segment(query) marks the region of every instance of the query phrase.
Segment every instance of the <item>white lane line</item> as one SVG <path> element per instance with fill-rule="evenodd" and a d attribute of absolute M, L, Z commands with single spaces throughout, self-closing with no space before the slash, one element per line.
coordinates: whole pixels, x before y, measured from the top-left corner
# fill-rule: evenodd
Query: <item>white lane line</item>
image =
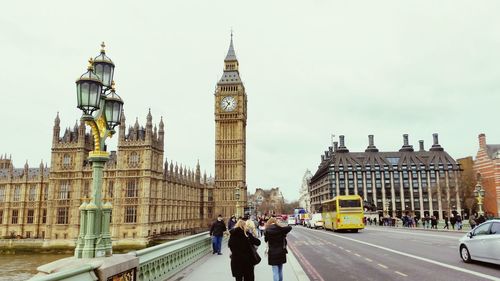
<path fill-rule="evenodd" d="M 349 253 L 351 253 L 351 251 L 346 249 L 345 251 Z"/>
<path fill-rule="evenodd" d="M 382 264 L 378 263 L 379 266 L 383 268 L 387 269 L 388 267 Z"/>
<path fill-rule="evenodd" d="M 365 258 L 365 260 L 369 261 L 367 262 L 372 262 L 372 260 L 368 258 Z"/>
<path fill-rule="evenodd" d="M 409 276 L 405 274 L 398 271 L 395 271 L 395 273 L 405 277 Z"/>
<path fill-rule="evenodd" d="M 354 254 L 355 256 L 360 257 L 361 257 L 359 254 L 355 253 Z"/>
<path fill-rule="evenodd" d="M 422 236 L 435 237 L 449 239 L 454 240 L 458 240 L 461 238 L 459 237 L 447 236 L 443 235 L 431 234 L 421 233 L 406 231 L 402 231 L 390 230 L 380 229 L 368 228 L 366 229 L 372 231 L 377 231 L 390 233 L 407 234 L 407 235 Z M 467 233 L 463 233 L 464 236 Z"/>
<path fill-rule="evenodd" d="M 340 246 L 338 246 L 340 247 L 338 248 L 343 250 L 344 248 Z"/>
<path fill-rule="evenodd" d="M 339 235 L 331 233 L 325 232 L 323 234 L 334 236 L 343 239 L 370 246 L 383 250 L 412 258 L 440 266 L 454 270 L 466 273 L 480 277 L 490 280 L 496 281 L 500 281 L 500 278 L 486 274 L 481 273 L 462 268 L 441 262 L 426 258 L 406 253 L 395 250 L 381 246 L 370 243 Z"/>

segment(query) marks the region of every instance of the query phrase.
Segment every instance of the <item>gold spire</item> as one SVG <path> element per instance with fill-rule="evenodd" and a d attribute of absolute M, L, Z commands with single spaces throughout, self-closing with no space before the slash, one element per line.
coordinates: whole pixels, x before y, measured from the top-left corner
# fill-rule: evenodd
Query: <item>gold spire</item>
<path fill-rule="evenodd" d="M 105 42 L 103 41 L 100 46 L 101 46 L 101 53 L 105 53 Z"/>

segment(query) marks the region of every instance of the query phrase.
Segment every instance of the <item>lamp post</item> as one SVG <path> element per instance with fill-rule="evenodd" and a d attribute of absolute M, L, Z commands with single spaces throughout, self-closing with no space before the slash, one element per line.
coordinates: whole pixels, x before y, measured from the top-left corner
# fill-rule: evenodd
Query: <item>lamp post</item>
<path fill-rule="evenodd" d="M 479 172 L 477 175 L 477 182 L 476 186 L 474 190 L 474 196 L 476 197 L 478 204 L 478 208 L 479 208 L 478 212 L 478 216 L 482 216 L 484 215 L 483 206 L 483 200 L 485 192 L 481 184 L 481 176 Z"/>
<path fill-rule="evenodd" d="M 240 189 L 238 186 L 235 190 L 236 207 L 236 216 L 238 219 L 241 215 L 240 214 L 240 201 L 239 203 L 240 197 Z"/>
<path fill-rule="evenodd" d="M 89 202 L 85 198 L 80 207 L 80 230 L 74 257 L 81 258 L 92 258 L 112 255 L 111 237 L 109 228 L 112 205 L 105 197 L 103 201 L 101 192 L 102 188 L 103 170 L 105 164 L 109 159 L 109 154 L 106 150 L 105 140 L 112 137 L 115 132 L 114 128 L 120 123 L 123 107 L 123 100 L 116 94 L 113 78 L 115 64 L 106 55 L 104 41 L 101 45 L 101 52 L 97 57 L 89 59 L 89 65 L 86 72 L 76 81 L 77 91 L 77 106 L 83 113 L 81 118 L 91 129 L 94 141 L 94 150 L 89 153 L 88 159 L 92 164 L 92 196 Z"/>

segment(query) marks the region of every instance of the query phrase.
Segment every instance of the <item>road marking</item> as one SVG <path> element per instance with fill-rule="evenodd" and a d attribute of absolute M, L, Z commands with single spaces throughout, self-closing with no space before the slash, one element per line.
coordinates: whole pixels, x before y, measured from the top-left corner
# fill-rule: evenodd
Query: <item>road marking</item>
<path fill-rule="evenodd" d="M 343 250 L 344 248 L 340 246 L 338 246 L 340 247 L 338 248 Z"/>
<path fill-rule="evenodd" d="M 369 261 L 367 262 L 372 262 L 372 260 L 368 258 L 365 258 L 365 260 Z"/>
<path fill-rule="evenodd" d="M 351 253 L 351 251 L 346 249 L 345 251 Z"/>
<path fill-rule="evenodd" d="M 361 257 L 359 254 L 355 253 L 354 254 L 355 256 L 360 257 Z"/>
<path fill-rule="evenodd" d="M 358 240 L 352 238 L 346 237 L 332 233 L 323 232 L 324 234 L 334 236 L 343 239 L 370 246 L 383 250 L 412 258 L 440 266 L 458 271 L 466 273 L 480 277 L 490 280 L 496 281 L 500 281 L 500 278 L 486 274 L 481 273 L 469 270 L 441 262 L 434 260 L 414 255 L 402 252 L 381 246 L 367 242 Z"/>
<path fill-rule="evenodd" d="M 379 266 L 383 268 L 387 269 L 388 267 L 382 264 L 378 263 Z"/>
<path fill-rule="evenodd" d="M 395 273 L 405 277 L 409 276 L 405 274 L 398 271 L 395 271 Z"/>
<path fill-rule="evenodd" d="M 411 235 L 420 236 L 437 237 L 442 238 L 456 240 L 458 240 L 462 237 L 456 237 L 441 235 L 433 234 L 419 233 L 407 231 L 403 231 L 391 230 L 381 229 L 367 228 L 367 230 L 374 231 L 386 232 L 393 233 L 407 234 Z M 467 233 L 463 233 L 464 236 Z"/>
<path fill-rule="evenodd" d="M 290 244 L 287 246 L 291 249 L 293 254 L 300 260 L 302 264 L 301 265 L 308 271 L 311 276 L 313 280 L 325 281 L 321 276 L 315 269 L 308 261 L 295 247 Z"/>

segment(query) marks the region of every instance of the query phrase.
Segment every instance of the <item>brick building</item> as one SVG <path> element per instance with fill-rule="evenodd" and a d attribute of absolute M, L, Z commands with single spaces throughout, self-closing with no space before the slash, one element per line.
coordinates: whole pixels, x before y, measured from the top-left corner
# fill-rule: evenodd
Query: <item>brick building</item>
<path fill-rule="evenodd" d="M 485 191 L 485 198 L 484 205 L 485 213 L 493 215 L 497 217 L 500 216 L 500 144 L 486 144 L 486 134 L 481 134 L 478 136 L 479 140 L 479 149 L 476 155 L 476 158 L 474 162 L 474 171 L 481 174 L 481 183 Z"/>

